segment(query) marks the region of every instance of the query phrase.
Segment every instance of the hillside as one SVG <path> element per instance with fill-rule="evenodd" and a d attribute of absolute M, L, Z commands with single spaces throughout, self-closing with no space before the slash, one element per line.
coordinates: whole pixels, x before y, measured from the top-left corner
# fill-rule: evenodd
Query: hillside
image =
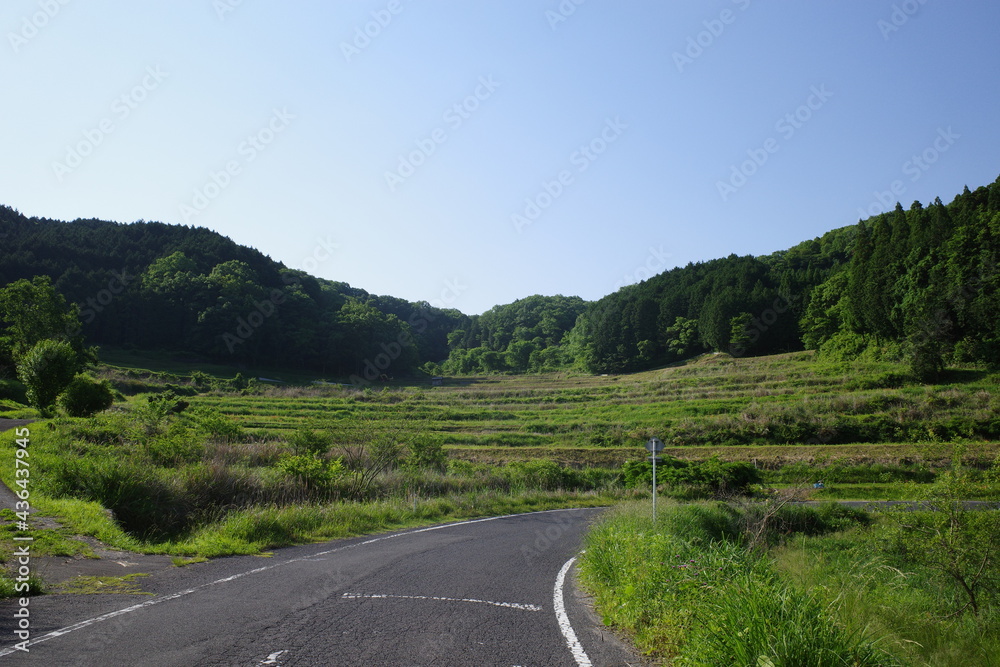
<path fill-rule="evenodd" d="M 454 310 L 382 296 L 293 269 L 207 229 L 148 222 L 122 224 L 92 220 L 64 222 L 26 217 L 8 207 L 0 207 L 3 252 L 0 256 L 0 285 L 44 274 L 78 311 L 88 343 L 132 349 L 179 351 L 222 364 L 295 368 L 330 377 L 351 377 L 356 384 L 417 371 L 454 374 L 544 372 L 573 367 L 595 373 L 637 372 L 713 350 L 748 357 L 814 348 L 843 360 L 869 354 L 877 358 L 906 360 L 917 377 L 930 381 L 948 364 L 963 363 L 994 364 L 1000 357 L 1000 291 L 1000 179 L 992 185 L 964 192 L 946 206 L 939 198 L 926 207 L 916 202 L 767 256 L 732 256 L 672 269 L 589 304 L 578 297 L 531 296 L 471 317 Z"/>

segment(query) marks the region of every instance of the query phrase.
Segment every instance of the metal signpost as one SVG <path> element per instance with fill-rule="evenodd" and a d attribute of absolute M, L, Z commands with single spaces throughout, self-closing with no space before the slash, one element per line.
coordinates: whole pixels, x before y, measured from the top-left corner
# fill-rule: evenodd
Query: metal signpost
<path fill-rule="evenodd" d="M 664 444 L 658 437 L 653 437 L 646 443 L 645 447 L 652 454 L 647 459 L 653 462 L 652 475 L 652 517 L 655 524 L 656 518 L 656 499 L 657 495 L 656 472 L 656 463 L 663 461 L 656 455 L 664 449 Z"/>

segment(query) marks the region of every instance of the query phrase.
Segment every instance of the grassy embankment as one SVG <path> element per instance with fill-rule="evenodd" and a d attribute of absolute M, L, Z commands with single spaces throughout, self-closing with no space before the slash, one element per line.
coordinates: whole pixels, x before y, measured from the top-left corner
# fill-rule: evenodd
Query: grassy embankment
<path fill-rule="evenodd" d="M 889 512 L 874 515 L 833 505 L 812 507 L 739 503 L 664 504 L 654 525 L 648 502 L 626 504 L 609 513 L 589 534 L 581 566 L 585 583 L 592 589 L 605 621 L 623 631 L 647 654 L 670 665 L 815 666 L 926 665 L 963 667 L 1000 664 L 1000 609 L 997 586 L 1000 581 L 1000 523 L 996 512 L 972 512 L 956 519 L 942 506 L 942 512 Z M 970 607 L 966 584 L 976 593 L 977 610 Z"/>

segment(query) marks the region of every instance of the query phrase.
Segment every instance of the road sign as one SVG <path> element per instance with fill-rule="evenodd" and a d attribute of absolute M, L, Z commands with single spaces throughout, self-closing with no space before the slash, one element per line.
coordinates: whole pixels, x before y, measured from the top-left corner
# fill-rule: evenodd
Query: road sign
<path fill-rule="evenodd" d="M 647 457 L 648 461 L 657 463 L 658 464 L 662 464 L 663 462 L 663 458 L 658 456 L 651 456 Z"/>
<path fill-rule="evenodd" d="M 664 443 L 660 439 L 656 437 L 651 437 L 644 447 L 649 451 L 653 453 L 661 452 L 664 448 Z"/>

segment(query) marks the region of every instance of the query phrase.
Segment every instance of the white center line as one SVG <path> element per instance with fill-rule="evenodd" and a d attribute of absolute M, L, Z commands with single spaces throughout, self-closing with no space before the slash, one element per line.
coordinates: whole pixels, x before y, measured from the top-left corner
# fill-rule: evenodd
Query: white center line
<path fill-rule="evenodd" d="M 287 650 L 282 650 L 273 653 L 268 656 L 265 660 L 259 663 L 260 666 L 269 665 L 280 665 L 278 660 L 282 654 L 287 653 Z"/>
<path fill-rule="evenodd" d="M 456 602 L 476 603 L 532 611 L 542 611 L 541 607 L 537 605 L 522 603 L 499 602 L 486 600 L 474 599 L 467 599 L 433 596 L 409 595 L 375 594 L 344 593 L 342 597 L 345 599 L 397 599 L 430 600 Z"/>
<path fill-rule="evenodd" d="M 573 629 L 565 609 L 564 596 L 564 586 L 566 575 L 576 559 L 575 556 L 565 563 L 558 574 L 555 585 L 553 602 L 557 620 L 563 635 L 578 667 L 592 667 L 592 663 L 584 650 Z"/>

